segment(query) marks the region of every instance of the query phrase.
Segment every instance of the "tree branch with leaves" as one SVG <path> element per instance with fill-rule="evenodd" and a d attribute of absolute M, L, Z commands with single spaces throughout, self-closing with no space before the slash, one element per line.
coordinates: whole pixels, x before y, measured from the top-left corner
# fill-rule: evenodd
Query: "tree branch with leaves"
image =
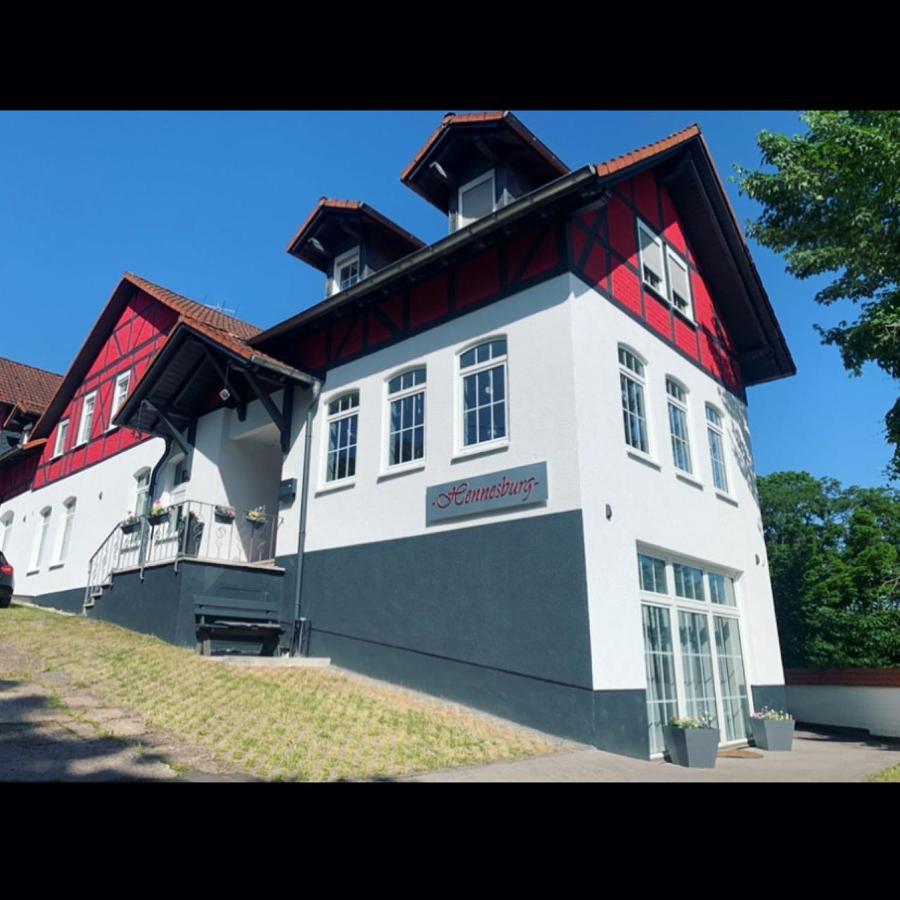
<path fill-rule="evenodd" d="M 900 111 L 810 111 L 801 117 L 808 131 L 791 137 L 763 131 L 758 138 L 763 164 L 775 171 L 755 171 L 736 166 L 741 191 L 764 206 L 760 218 L 748 226 L 748 235 L 787 258 L 787 271 L 800 279 L 834 272 L 834 280 L 815 295 L 815 301 L 826 306 L 845 299 L 859 306 L 858 318 L 827 329 L 815 326 L 825 344 L 838 346 L 845 368 L 858 377 L 865 363 L 873 362 L 893 378 L 900 379 Z M 888 474 L 900 479 L 900 399 L 885 416 L 886 437 L 894 451 Z"/>

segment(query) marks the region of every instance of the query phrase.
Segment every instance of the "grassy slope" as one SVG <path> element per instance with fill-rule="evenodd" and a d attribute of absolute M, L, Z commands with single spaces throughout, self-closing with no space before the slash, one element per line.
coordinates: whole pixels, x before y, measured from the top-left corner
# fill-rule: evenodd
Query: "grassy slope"
<path fill-rule="evenodd" d="M 130 708 L 151 727 L 211 751 L 217 758 L 265 778 L 309 780 L 359 779 L 396 776 L 413 772 L 479 764 L 559 750 L 556 743 L 455 708 L 327 669 L 242 670 L 201 660 L 191 652 L 136 633 L 80 617 L 65 617 L 33 609 L 13 607 L 0 613 L 0 639 L 37 658 L 44 670 L 63 669 L 76 684 L 107 702 Z"/>

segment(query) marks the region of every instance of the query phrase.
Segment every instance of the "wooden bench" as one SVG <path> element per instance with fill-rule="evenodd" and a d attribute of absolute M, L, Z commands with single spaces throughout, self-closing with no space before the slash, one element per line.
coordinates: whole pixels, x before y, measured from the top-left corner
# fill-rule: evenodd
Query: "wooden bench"
<path fill-rule="evenodd" d="M 266 593 L 261 599 L 256 600 L 209 596 L 194 596 L 194 609 L 196 629 L 201 654 L 210 656 L 212 637 L 250 636 L 275 639 L 283 633 L 284 627 L 280 619 L 280 604 L 270 601 Z"/>

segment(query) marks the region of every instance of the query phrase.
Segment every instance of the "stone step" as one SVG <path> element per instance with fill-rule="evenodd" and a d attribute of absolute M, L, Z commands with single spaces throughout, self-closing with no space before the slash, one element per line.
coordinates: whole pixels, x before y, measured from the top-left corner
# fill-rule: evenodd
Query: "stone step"
<path fill-rule="evenodd" d="M 282 667 L 315 668 L 331 666 L 331 658 L 295 657 L 234 655 L 222 654 L 224 655 L 198 655 L 198 658 L 207 661 L 221 663 L 239 667 Z"/>

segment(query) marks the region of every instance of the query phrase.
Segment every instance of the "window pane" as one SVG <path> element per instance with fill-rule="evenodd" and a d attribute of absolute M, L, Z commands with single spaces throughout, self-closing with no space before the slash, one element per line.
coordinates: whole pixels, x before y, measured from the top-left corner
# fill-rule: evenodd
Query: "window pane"
<path fill-rule="evenodd" d="M 721 434 L 711 428 L 707 428 L 708 433 L 710 453 L 713 475 L 713 479 L 715 487 L 723 491 L 728 491 L 728 486 L 724 458 L 723 444 Z"/>
<path fill-rule="evenodd" d="M 474 348 L 464 353 L 461 357 L 460 364 L 461 368 L 465 368 L 470 366 L 475 363 L 475 350 Z"/>
<path fill-rule="evenodd" d="M 668 405 L 671 439 L 674 465 L 687 473 L 691 473 L 691 466 L 686 417 L 685 411 L 671 403 Z"/>
<path fill-rule="evenodd" d="M 643 279 L 656 290 L 661 290 L 664 282 L 664 271 L 661 245 L 643 228 L 639 228 Z"/>
<path fill-rule="evenodd" d="M 461 193 L 461 215 L 463 219 L 470 221 L 489 214 L 493 211 L 493 179 L 490 178 Z"/>
<path fill-rule="evenodd" d="M 465 445 L 474 444 L 478 442 L 477 431 L 477 411 L 473 410 L 466 414 L 465 419 Z"/>
<path fill-rule="evenodd" d="M 643 390 L 642 386 L 625 375 L 621 373 L 620 378 L 621 385 L 626 443 L 644 452 L 649 452 L 644 411 Z"/>
<path fill-rule="evenodd" d="M 673 563 L 673 571 L 676 594 L 681 597 L 703 601 L 705 597 L 703 585 L 703 573 L 701 569 L 677 563 Z"/>
<path fill-rule="evenodd" d="M 643 554 L 638 554 L 641 586 L 643 590 L 659 593 L 667 594 L 667 586 L 664 560 L 656 558 Z"/>

